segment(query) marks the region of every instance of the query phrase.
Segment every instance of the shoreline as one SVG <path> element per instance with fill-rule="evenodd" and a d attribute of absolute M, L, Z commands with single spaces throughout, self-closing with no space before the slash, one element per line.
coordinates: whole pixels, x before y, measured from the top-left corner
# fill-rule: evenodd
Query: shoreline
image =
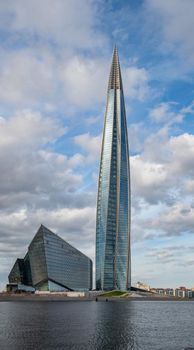
<path fill-rule="evenodd" d="M 142 301 L 180 301 L 178 302 L 185 301 L 193 301 L 194 303 L 194 298 L 182 298 L 172 297 L 150 296 L 143 296 L 139 297 L 135 296 L 131 297 L 99 297 L 101 296 L 93 297 L 69 297 L 62 295 L 9 295 L 0 295 L 0 302 L 10 302 L 14 301 L 25 302 L 64 302 L 73 301 L 77 302 L 81 301 L 82 302 L 86 301 L 105 302 L 121 302 Z"/>

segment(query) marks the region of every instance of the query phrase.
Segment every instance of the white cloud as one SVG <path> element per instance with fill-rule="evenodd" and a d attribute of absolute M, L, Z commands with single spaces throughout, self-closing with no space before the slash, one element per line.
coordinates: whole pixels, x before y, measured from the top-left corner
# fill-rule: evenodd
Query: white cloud
<path fill-rule="evenodd" d="M 53 142 L 59 137 L 65 134 L 67 128 L 62 127 L 56 119 L 47 117 L 46 119 L 40 112 L 34 112 L 30 110 L 23 110 L 18 112 L 10 118 L 0 118 L 0 140 L 1 150 L 3 146 L 4 147 L 31 147 L 33 144 L 33 148 L 36 148 L 40 146 L 49 142 Z"/>
<path fill-rule="evenodd" d="M 158 217 L 154 218 L 148 222 L 147 223 L 147 227 L 156 230 L 159 226 L 161 231 L 168 235 L 180 235 L 186 233 L 190 233 L 194 234 L 194 208 L 191 207 L 191 205 L 183 203 L 179 202 L 181 203 L 177 203 L 169 209 L 163 211 Z"/>
<path fill-rule="evenodd" d="M 172 125 L 174 123 L 178 123 L 182 122 L 184 115 L 183 116 L 184 110 L 180 110 L 182 111 L 178 114 L 171 110 L 171 106 L 173 105 L 172 101 L 171 103 L 163 103 L 165 102 L 161 103 L 156 107 L 151 110 L 150 111 L 150 117 L 152 120 L 153 121 L 157 123 L 163 123 L 168 122 L 168 125 Z"/>
<path fill-rule="evenodd" d="M 105 39 L 102 33 L 95 28 L 96 18 L 96 6 L 91 0 L 83 0 L 79 2 L 75 0 L 68 1 L 58 0 L 42 0 L 41 2 L 37 0 L 32 1 L 18 0 L 12 1 L 8 0 L 7 2 L 1 4 L 1 14 L 3 19 L 1 22 L 1 27 L 16 33 L 29 40 L 33 40 L 35 36 L 40 39 L 48 40 L 61 45 L 64 45 L 68 48 L 85 48 L 98 47 L 104 44 Z"/>
<path fill-rule="evenodd" d="M 183 108 L 182 108 L 181 112 L 184 114 L 194 114 L 194 101 L 191 101 L 193 102 L 189 105 Z"/>
<path fill-rule="evenodd" d="M 82 107 L 93 107 L 97 103 L 104 101 L 105 105 L 106 86 L 108 78 L 108 66 L 107 61 L 100 59 L 87 59 L 82 57 L 75 56 L 60 66 L 60 78 L 63 82 L 64 94 L 65 98 L 70 104 Z"/>
<path fill-rule="evenodd" d="M 54 69 L 55 63 L 53 56 L 41 49 L 39 53 L 36 50 L 24 49 L 21 50 L 1 51 L 1 60 L 0 77 L 1 81 L 0 92 L 0 100 L 4 103 L 9 103 L 22 106 L 27 107 L 31 104 L 38 104 L 43 103 L 52 99 L 53 92 L 56 88 L 56 84 L 54 80 L 55 68 Z"/>
<path fill-rule="evenodd" d="M 163 240 L 173 239 L 174 236 L 184 237 L 188 234 L 191 243 L 193 240 L 194 231 L 193 210 L 194 206 L 193 195 L 194 182 L 193 184 L 194 172 L 193 158 L 194 150 L 194 135 L 185 133 L 178 136 L 169 136 L 168 133 L 159 132 L 151 136 L 145 141 L 142 153 L 131 157 L 132 207 L 132 238 L 136 246 L 140 242 L 146 246 L 146 241 L 152 240 L 156 246 Z M 158 257 L 158 263 L 162 262 L 162 257 Z M 149 259 L 153 264 L 153 256 Z M 174 260 L 169 257 L 169 262 Z M 183 238 L 183 245 L 186 243 Z"/>
<path fill-rule="evenodd" d="M 35 107 L 41 110 L 45 110 L 51 112 L 55 111 L 57 105 L 57 110 L 64 109 L 66 114 L 68 110 L 87 109 L 93 107 L 105 100 L 106 92 L 106 86 L 108 78 L 108 65 L 106 60 L 93 58 L 87 59 L 80 55 L 67 55 L 63 51 L 58 55 L 51 51 L 43 48 L 37 49 L 25 49 L 5 51 L 1 51 L 0 59 L 1 63 L 0 70 L 0 78 L 1 82 L 0 89 L 0 101 L 7 106 L 13 106 L 19 108 L 28 108 Z"/>
<path fill-rule="evenodd" d="M 163 33 L 164 38 L 165 48 L 163 49 L 169 49 L 173 51 L 179 52 L 187 61 L 189 60 L 191 64 L 194 56 L 194 43 L 192 34 L 193 32 L 194 5 L 193 0 L 178 0 L 174 1 L 162 0 L 147 0 L 146 3 L 149 9 L 156 20 L 160 23 L 160 27 Z"/>
<path fill-rule="evenodd" d="M 102 139 L 102 135 L 93 136 L 88 133 L 84 134 L 83 134 L 75 136 L 74 139 L 75 143 L 81 147 L 88 155 L 88 161 L 95 161 L 99 159 L 100 155 L 100 151 Z"/>
<path fill-rule="evenodd" d="M 53 5 L 53 0 L 31 1 L 17 0 L 13 2 L 9 0 L 0 7 L 1 22 L 0 28 L 6 31 L 8 46 L 2 47 L 0 54 L 0 102 L 8 107 L 25 108 L 36 108 L 49 111 L 58 110 L 67 110 L 87 109 L 104 100 L 107 77 L 107 62 L 103 58 L 99 59 L 99 49 L 104 53 L 101 57 L 106 56 L 107 51 L 102 51 L 102 46 L 107 45 L 105 36 L 99 28 L 96 13 L 98 4 L 88 0 L 83 0 L 81 4 L 74 0 L 70 1 L 56 0 Z"/>
<path fill-rule="evenodd" d="M 78 184 L 82 182 L 82 176 L 74 174 L 73 168 L 84 160 L 77 155 L 71 158 L 48 149 L 46 145 L 54 143 L 56 139 L 64 134 L 67 130 L 55 119 L 45 117 L 38 112 L 26 111 L 16 112 L 16 115 L 7 119 L 0 118 L 0 153 L 1 171 L 0 194 L 0 202 L 3 207 L 9 203 L 13 205 L 21 205 L 22 201 L 24 206 L 29 205 L 33 206 L 42 201 L 49 204 L 49 197 L 56 196 L 58 191 L 61 192 L 61 186 L 64 187 L 64 191 L 74 191 Z"/>
<path fill-rule="evenodd" d="M 165 167 L 161 164 L 155 164 L 151 162 L 142 160 L 140 156 L 136 156 L 131 158 L 133 188 L 134 196 L 138 195 L 142 197 L 146 200 L 150 201 L 154 200 L 159 201 L 163 199 L 160 195 L 161 189 L 163 192 L 163 187 L 165 186 L 167 174 Z"/>
<path fill-rule="evenodd" d="M 194 175 L 193 155 L 194 153 L 194 135 L 187 134 L 183 134 L 179 136 L 161 139 L 159 134 L 155 134 L 154 136 L 149 138 L 145 143 L 145 148 L 141 155 L 137 155 L 131 158 L 133 188 L 134 197 L 139 196 L 150 203 L 164 201 L 165 202 L 172 201 L 176 192 L 176 197 L 185 187 L 185 182 L 190 181 Z"/>
<path fill-rule="evenodd" d="M 142 101 L 148 96 L 149 90 L 149 84 L 148 86 L 149 79 L 149 75 L 147 71 L 143 68 L 138 68 L 134 66 L 132 67 L 128 67 L 123 70 L 123 75 L 124 85 L 125 95 L 130 98 L 132 99 L 136 99 Z"/>
<path fill-rule="evenodd" d="M 1 82 L 0 89 L 0 101 L 7 106 L 13 106 L 19 108 L 29 108 L 34 107 L 51 112 L 56 109 L 63 109 L 67 113 L 68 110 L 76 110 L 94 108 L 98 105 L 102 104 L 105 106 L 109 67 L 110 63 L 109 59 L 94 57 L 87 58 L 82 54 L 67 54 L 64 50 L 60 50 L 60 54 L 55 53 L 51 49 L 43 47 L 39 48 L 28 48 L 9 50 L 1 50 L 0 61 L 1 61 L 0 72 L 0 78 Z M 135 67 L 127 67 L 122 69 L 123 74 L 125 95 L 130 98 L 142 101 L 149 95 L 149 76 L 147 71 L 143 68 L 139 68 Z"/>

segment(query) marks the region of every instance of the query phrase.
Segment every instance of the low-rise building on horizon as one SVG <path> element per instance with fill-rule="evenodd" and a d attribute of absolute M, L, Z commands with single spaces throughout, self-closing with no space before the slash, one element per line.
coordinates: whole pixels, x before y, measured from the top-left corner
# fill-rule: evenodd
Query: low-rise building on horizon
<path fill-rule="evenodd" d="M 194 289 L 192 288 L 187 288 L 183 286 L 181 286 L 177 288 L 150 288 L 150 291 L 154 293 L 167 296 L 171 296 L 183 298 L 193 298 L 194 296 Z"/>
<path fill-rule="evenodd" d="M 150 291 L 150 286 L 147 284 L 143 282 L 138 281 L 136 284 L 136 286 L 138 289 L 142 289 L 148 291 Z"/>

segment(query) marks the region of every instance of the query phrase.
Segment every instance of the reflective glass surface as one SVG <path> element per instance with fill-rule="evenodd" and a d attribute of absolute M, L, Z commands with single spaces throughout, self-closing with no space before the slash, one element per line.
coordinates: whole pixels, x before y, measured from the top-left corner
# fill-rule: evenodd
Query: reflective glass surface
<path fill-rule="evenodd" d="M 47 269 L 48 279 L 63 286 L 73 290 L 77 290 L 82 291 L 92 289 L 92 285 L 91 272 L 92 265 L 91 260 L 82 253 L 70 245 L 58 236 L 54 234 L 50 231 L 44 228 L 44 240 L 46 261 Z M 50 283 L 50 287 L 54 285 Z"/>
<path fill-rule="evenodd" d="M 96 288 L 99 290 L 107 290 L 116 289 L 125 290 L 130 288 L 131 273 L 130 262 L 130 184 L 129 161 L 128 141 L 125 109 L 120 70 L 117 54 L 114 53 L 110 76 L 109 86 L 107 99 L 101 156 L 98 190 L 96 226 Z M 115 88 L 114 85 L 114 78 L 115 80 Z"/>
<path fill-rule="evenodd" d="M 8 277 L 9 281 L 9 283 L 21 283 L 21 284 L 25 283 L 25 275 L 24 260 L 22 259 L 17 259 Z"/>
<path fill-rule="evenodd" d="M 17 259 L 9 275 L 9 283 L 21 283 L 32 286 L 39 290 L 46 291 L 48 290 L 53 291 L 72 290 L 81 291 L 86 291 L 92 289 L 92 262 L 89 258 L 48 229 L 42 225 L 33 239 L 28 249 L 28 252 L 24 259 Z"/>
<path fill-rule="evenodd" d="M 28 251 L 30 262 L 32 278 L 32 285 L 35 286 L 47 279 L 47 269 L 45 253 L 43 235 L 42 228 L 41 226 L 39 230 L 37 233 L 31 243 L 29 247 Z"/>

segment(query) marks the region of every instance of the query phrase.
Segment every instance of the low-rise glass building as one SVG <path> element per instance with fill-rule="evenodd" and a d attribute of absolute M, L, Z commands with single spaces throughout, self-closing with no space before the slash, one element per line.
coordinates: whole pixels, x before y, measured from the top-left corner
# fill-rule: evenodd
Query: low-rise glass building
<path fill-rule="evenodd" d="M 33 286 L 36 290 L 45 291 L 86 291 L 92 289 L 92 261 L 85 255 L 48 229 L 42 225 L 41 225 L 38 231 L 29 246 L 28 251 L 24 259 L 17 259 L 8 277 L 10 284 L 15 283 Z"/>

